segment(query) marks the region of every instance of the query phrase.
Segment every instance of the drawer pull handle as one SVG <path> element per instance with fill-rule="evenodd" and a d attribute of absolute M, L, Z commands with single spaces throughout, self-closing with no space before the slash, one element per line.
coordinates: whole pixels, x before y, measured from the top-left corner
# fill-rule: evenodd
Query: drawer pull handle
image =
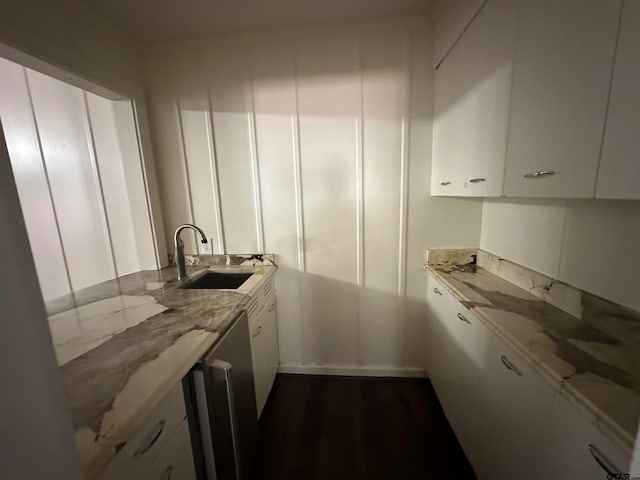
<path fill-rule="evenodd" d="M 145 447 L 137 450 L 133 455 L 134 458 L 137 458 L 145 454 L 157 441 L 161 435 L 163 431 L 166 422 L 163 418 L 157 425 L 150 435 L 151 439 Z"/>
<path fill-rule="evenodd" d="M 504 366 L 515 373 L 520 376 L 523 376 L 522 372 L 504 355 L 501 355 L 501 360 Z"/>
<path fill-rule="evenodd" d="M 271 312 L 275 310 L 275 304 L 271 304 L 268 310 L 268 312 Z"/>
<path fill-rule="evenodd" d="M 487 180 L 484 178 L 473 178 L 468 181 L 471 183 L 479 183 L 484 182 Z"/>
<path fill-rule="evenodd" d="M 451 182 L 449 181 L 444 181 L 439 184 L 442 186 L 447 186 L 451 184 Z"/>
<path fill-rule="evenodd" d="M 555 173 L 554 171 L 542 170 L 543 171 L 538 171 L 525 174 L 524 177 L 529 179 L 533 178 L 537 178 L 541 177 L 554 175 Z"/>
<path fill-rule="evenodd" d="M 442 295 L 442 294 L 439 290 L 438 288 L 434 288 L 433 290 L 435 294 L 436 293 L 438 295 Z"/>
<path fill-rule="evenodd" d="M 255 332 L 256 333 L 252 334 L 252 337 L 256 337 L 259 336 L 262 330 L 262 327 L 260 326 L 259 325 Z"/>
<path fill-rule="evenodd" d="M 609 475 L 613 475 L 622 473 L 595 445 L 589 443 L 588 448 L 592 456 L 602 469 Z"/>
<path fill-rule="evenodd" d="M 471 323 L 463 314 L 459 313 L 458 312 L 457 316 L 460 320 L 468 324 L 472 324 Z"/>
<path fill-rule="evenodd" d="M 167 467 L 160 478 L 162 480 L 170 480 L 172 477 L 173 470 L 173 466 L 171 465 Z"/>

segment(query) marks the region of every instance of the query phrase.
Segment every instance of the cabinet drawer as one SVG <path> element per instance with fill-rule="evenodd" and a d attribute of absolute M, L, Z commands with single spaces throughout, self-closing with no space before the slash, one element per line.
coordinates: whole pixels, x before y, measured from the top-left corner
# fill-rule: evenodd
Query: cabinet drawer
<path fill-rule="evenodd" d="M 178 426 L 186 417 L 186 412 L 183 395 L 182 386 L 179 382 L 166 396 L 114 458 L 100 477 L 100 480 L 138 480 L 154 461 Z"/>
<path fill-rule="evenodd" d="M 266 304 L 269 300 L 270 296 L 275 295 L 274 277 L 270 277 L 265 283 L 255 294 L 247 306 L 247 312 L 250 326 L 261 313 Z"/>
<path fill-rule="evenodd" d="M 196 476 L 189 433 L 188 422 L 185 418 L 178 427 L 144 476 L 144 480 L 195 480 Z"/>
<path fill-rule="evenodd" d="M 545 478 L 577 478 L 587 480 L 599 480 L 607 478 L 608 473 L 597 461 L 602 462 L 611 469 L 621 473 L 629 473 L 630 465 L 630 455 L 624 452 L 600 431 L 596 424 L 560 393 L 555 396 L 549 439 L 546 446 L 543 474 Z"/>

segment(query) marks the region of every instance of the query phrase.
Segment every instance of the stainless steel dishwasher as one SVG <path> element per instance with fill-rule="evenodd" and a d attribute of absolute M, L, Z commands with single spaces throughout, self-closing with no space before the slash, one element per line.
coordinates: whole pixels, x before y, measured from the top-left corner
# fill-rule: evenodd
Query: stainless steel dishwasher
<path fill-rule="evenodd" d="M 192 370 L 192 380 L 193 394 L 201 442 L 202 457 L 207 480 L 247 480 L 257 447 L 258 435 L 258 425 L 247 313 L 243 312 L 233 323 L 205 356 Z"/>

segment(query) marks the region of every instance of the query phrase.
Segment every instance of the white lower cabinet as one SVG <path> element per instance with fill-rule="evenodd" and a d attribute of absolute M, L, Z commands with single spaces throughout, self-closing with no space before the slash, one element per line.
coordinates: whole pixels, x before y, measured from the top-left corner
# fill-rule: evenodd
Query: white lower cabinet
<path fill-rule="evenodd" d="M 607 474 L 593 457 L 598 456 L 605 464 L 622 473 L 628 472 L 630 457 L 622 453 L 586 416 L 559 394 L 551 383 L 536 372 L 530 364 L 463 306 L 433 274 L 429 274 L 427 299 L 429 314 L 427 332 L 427 371 L 446 416 L 477 475 L 480 480 L 589 478 L 604 479 Z"/>
<path fill-rule="evenodd" d="M 277 323 L 276 304 L 275 294 L 271 293 L 267 297 L 259 313 L 251 318 L 249 323 L 250 327 L 252 357 L 257 411 L 260 416 L 272 387 L 279 364 L 279 357 Z"/>
<path fill-rule="evenodd" d="M 601 480 L 607 478 L 609 473 L 629 473 L 631 460 L 630 455 L 626 454 L 600 431 L 596 424 L 565 398 L 561 393 L 557 393 L 554 400 L 553 414 L 551 419 L 549 436 L 545 446 L 544 466 L 546 478 L 553 479 L 559 478 L 589 480 Z"/>
<path fill-rule="evenodd" d="M 483 419 L 489 431 L 484 444 L 485 453 L 490 462 L 486 467 L 486 475 L 479 478 L 508 479 L 514 478 L 535 480 L 548 477 L 540 469 L 543 465 L 543 451 L 547 436 L 553 401 L 554 391 L 550 383 L 531 369 L 525 361 L 501 340 L 493 336 L 489 345 L 483 368 L 483 384 L 485 403 Z"/>
<path fill-rule="evenodd" d="M 147 417 L 136 431 L 100 475 L 98 480 L 111 480 L 167 479 L 193 480 L 195 476 L 187 416 L 182 389 L 182 384 L 178 383 L 169 392 L 160 403 Z"/>
<path fill-rule="evenodd" d="M 548 423 L 553 395 L 552 387 L 520 361 L 518 356 L 499 339 L 436 280 L 432 276 L 429 281 L 428 301 L 432 316 L 429 327 L 429 356 L 428 372 L 446 416 L 479 479 L 539 478 L 534 472 L 541 453 L 537 452 L 540 436 L 545 434 L 544 426 Z"/>
<path fill-rule="evenodd" d="M 196 476 L 189 432 L 188 422 L 185 418 L 173 434 L 157 458 L 143 477 L 144 480 L 195 480 Z"/>
<path fill-rule="evenodd" d="M 183 395 L 182 384 L 178 382 L 169 392 L 154 410 L 147 417 L 136 431 L 111 461 L 105 470 L 98 478 L 102 480 L 138 480 L 143 477 L 144 473 L 153 469 L 158 462 L 164 462 L 162 452 L 167 449 L 180 428 L 187 428 L 186 442 L 184 448 L 188 449 L 188 459 L 193 463 L 186 419 L 187 415 Z M 174 475 L 172 478 L 183 478 L 187 479 L 196 477 L 178 477 Z"/>

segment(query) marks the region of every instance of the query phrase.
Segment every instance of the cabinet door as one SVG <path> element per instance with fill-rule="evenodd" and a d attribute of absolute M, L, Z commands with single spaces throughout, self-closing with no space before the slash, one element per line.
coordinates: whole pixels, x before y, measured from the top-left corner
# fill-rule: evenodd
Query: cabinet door
<path fill-rule="evenodd" d="M 463 399 L 464 417 L 464 427 L 458 435 L 461 444 L 479 480 L 493 479 L 493 460 L 489 457 L 490 451 L 487 447 L 487 439 L 495 436 L 495 428 L 486 418 L 486 413 L 489 409 L 487 395 L 484 388 L 485 380 L 485 363 L 490 351 L 493 335 L 482 321 L 478 320 L 472 313 L 459 303 L 457 314 L 462 315 L 463 334 L 460 354 L 464 361 L 464 375 L 459 379 L 460 383 L 459 391 Z"/>
<path fill-rule="evenodd" d="M 265 361 L 267 354 L 267 343 L 264 341 L 262 320 L 264 312 L 264 307 L 259 315 L 255 317 L 254 321 L 250 323 L 250 328 L 253 372 L 254 376 L 254 384 L 258 417 L 260 417 L 265 396 L 267 372 Z"/>
<path fill-rule="evenodd" d="M 513 74 L 504 192 L 505 196 L 538 197 L 589 198 L 594 196 L 618 26 L 621 0 L 522 0 L 519 14 L 518 35 Z"/>
<path fill-rule="evenodd" d="M 496 480 L 506 480 L 515 478 L 536 480 L 549 477 L 540 477 L 538 470 L 544 455 L 544 447 L 547 440 L 554 392 L 548 381 L 541 377 L 517 354 L 495 335 L 491 338 L 484 364 L 483 385 L 486 404 L 483 420 L 493 433 L 486 437 L 484 447 L 490 463 L 487 467 L 491 471 L 489 478 Z"/>
<path fill-rule="evenodd" d="M 263 308 L 260 313 L 251 323 L 250 328 L 252 355 L 254 374 L 254 380 L 256 395 L 256 404 L 259 417 L 260 416 L 272 387 L 279 363 L 279 357 L 277 328 L 276 305 L 275 295 L 270 295 L 265 302 Z"/>
<path fill-rule="evenodd" d="M 516 3 L 511 0 L 489 0 L 483 7 L 435 73 L 433 158 L 431 195 L 498 196 L 502 195 L 507 133 L 507 127 L 511 82 Z"/>
<path fill-rule="evenodd" d="M 608 464 L 619 473 L 629 473 L 630 463 L 630 455 L 626 454 L 602 433 L 594 422 L 588 418 L 574 405 L 569 402 L 562 394 L 558 393 L 555 398 L 548 442 L 546 444 L 546 453 L 544 459 L 544 465 L 543 478 L 560 478 L 588 480 L 601 480 L 607 477 L 607 473 L 598 462 L 595 457 Z"/>
<path fill-rule="evenodd" d="M 629 0 L 624 3 L 613 77 L 601 160 L 598 174 L 596 198 L 627 199 L 640 199 L 640 90 L 637 85 L 640 74 L 640 0 Z"/>
<path fill-rule="evenodd" d="M 271 391 L 279 365 L 279 347 L 278 342 L 277 315 L 276 300 L 275 296 L 271 296 L 267 301 L 264 321 L 265 339 L 267 345 L 265 362 L 267 366 L 266 385 L 266 398 Z"/>
<path fill-rule="evenodd" d="M 144 480 L 195 480 L 196 476 L 189 432 L 188 423 L 185 419 L 176 430 L 163 450 L 151 466 L 144 476 Z"/>
<path fill-rule="evenodd" d="M 487 0 L 449 0 L 446 2 L 436 2 L 432 14 L 433 36 L 433 52 L 432 65 L 436 69 L 443 59 L 464 32 L 477 13 Z"/>
<path fill-rule="evenodd" d="M 458 352 L 461 334 L 460 327 L 457 322 L 452 321 L 452 317 L 455 317 L 456 301 L 442 284 L 430 274 L 429 281 L 429 289 L 427 295 L 428 308 L 430 313 L 428 333 L 428 341 L 429 357 L 428 373 L 442 407 L 455 432 L 461 424 L 461 400 L 458 392 L 459 378 L 464 375 L 464 365 Z"/>
<path fill-rule="evenodd" d="M 457 301 L 440 282 L 430 277 L 428 299 L 430 309 L 432 313 L 429 329 L 429 339 L 428 372 L 446 416 L 454 431 L 457 438 L 480 479 L 491 478 L 491 471 L 487 469 L 487 459 L 484 447 L 487 437 L 492 435 L 492 426 L 487 424 L 484 417 L 485 405 L 482 386 L 483 362 L 491 335 L 483 323 Z"/>

